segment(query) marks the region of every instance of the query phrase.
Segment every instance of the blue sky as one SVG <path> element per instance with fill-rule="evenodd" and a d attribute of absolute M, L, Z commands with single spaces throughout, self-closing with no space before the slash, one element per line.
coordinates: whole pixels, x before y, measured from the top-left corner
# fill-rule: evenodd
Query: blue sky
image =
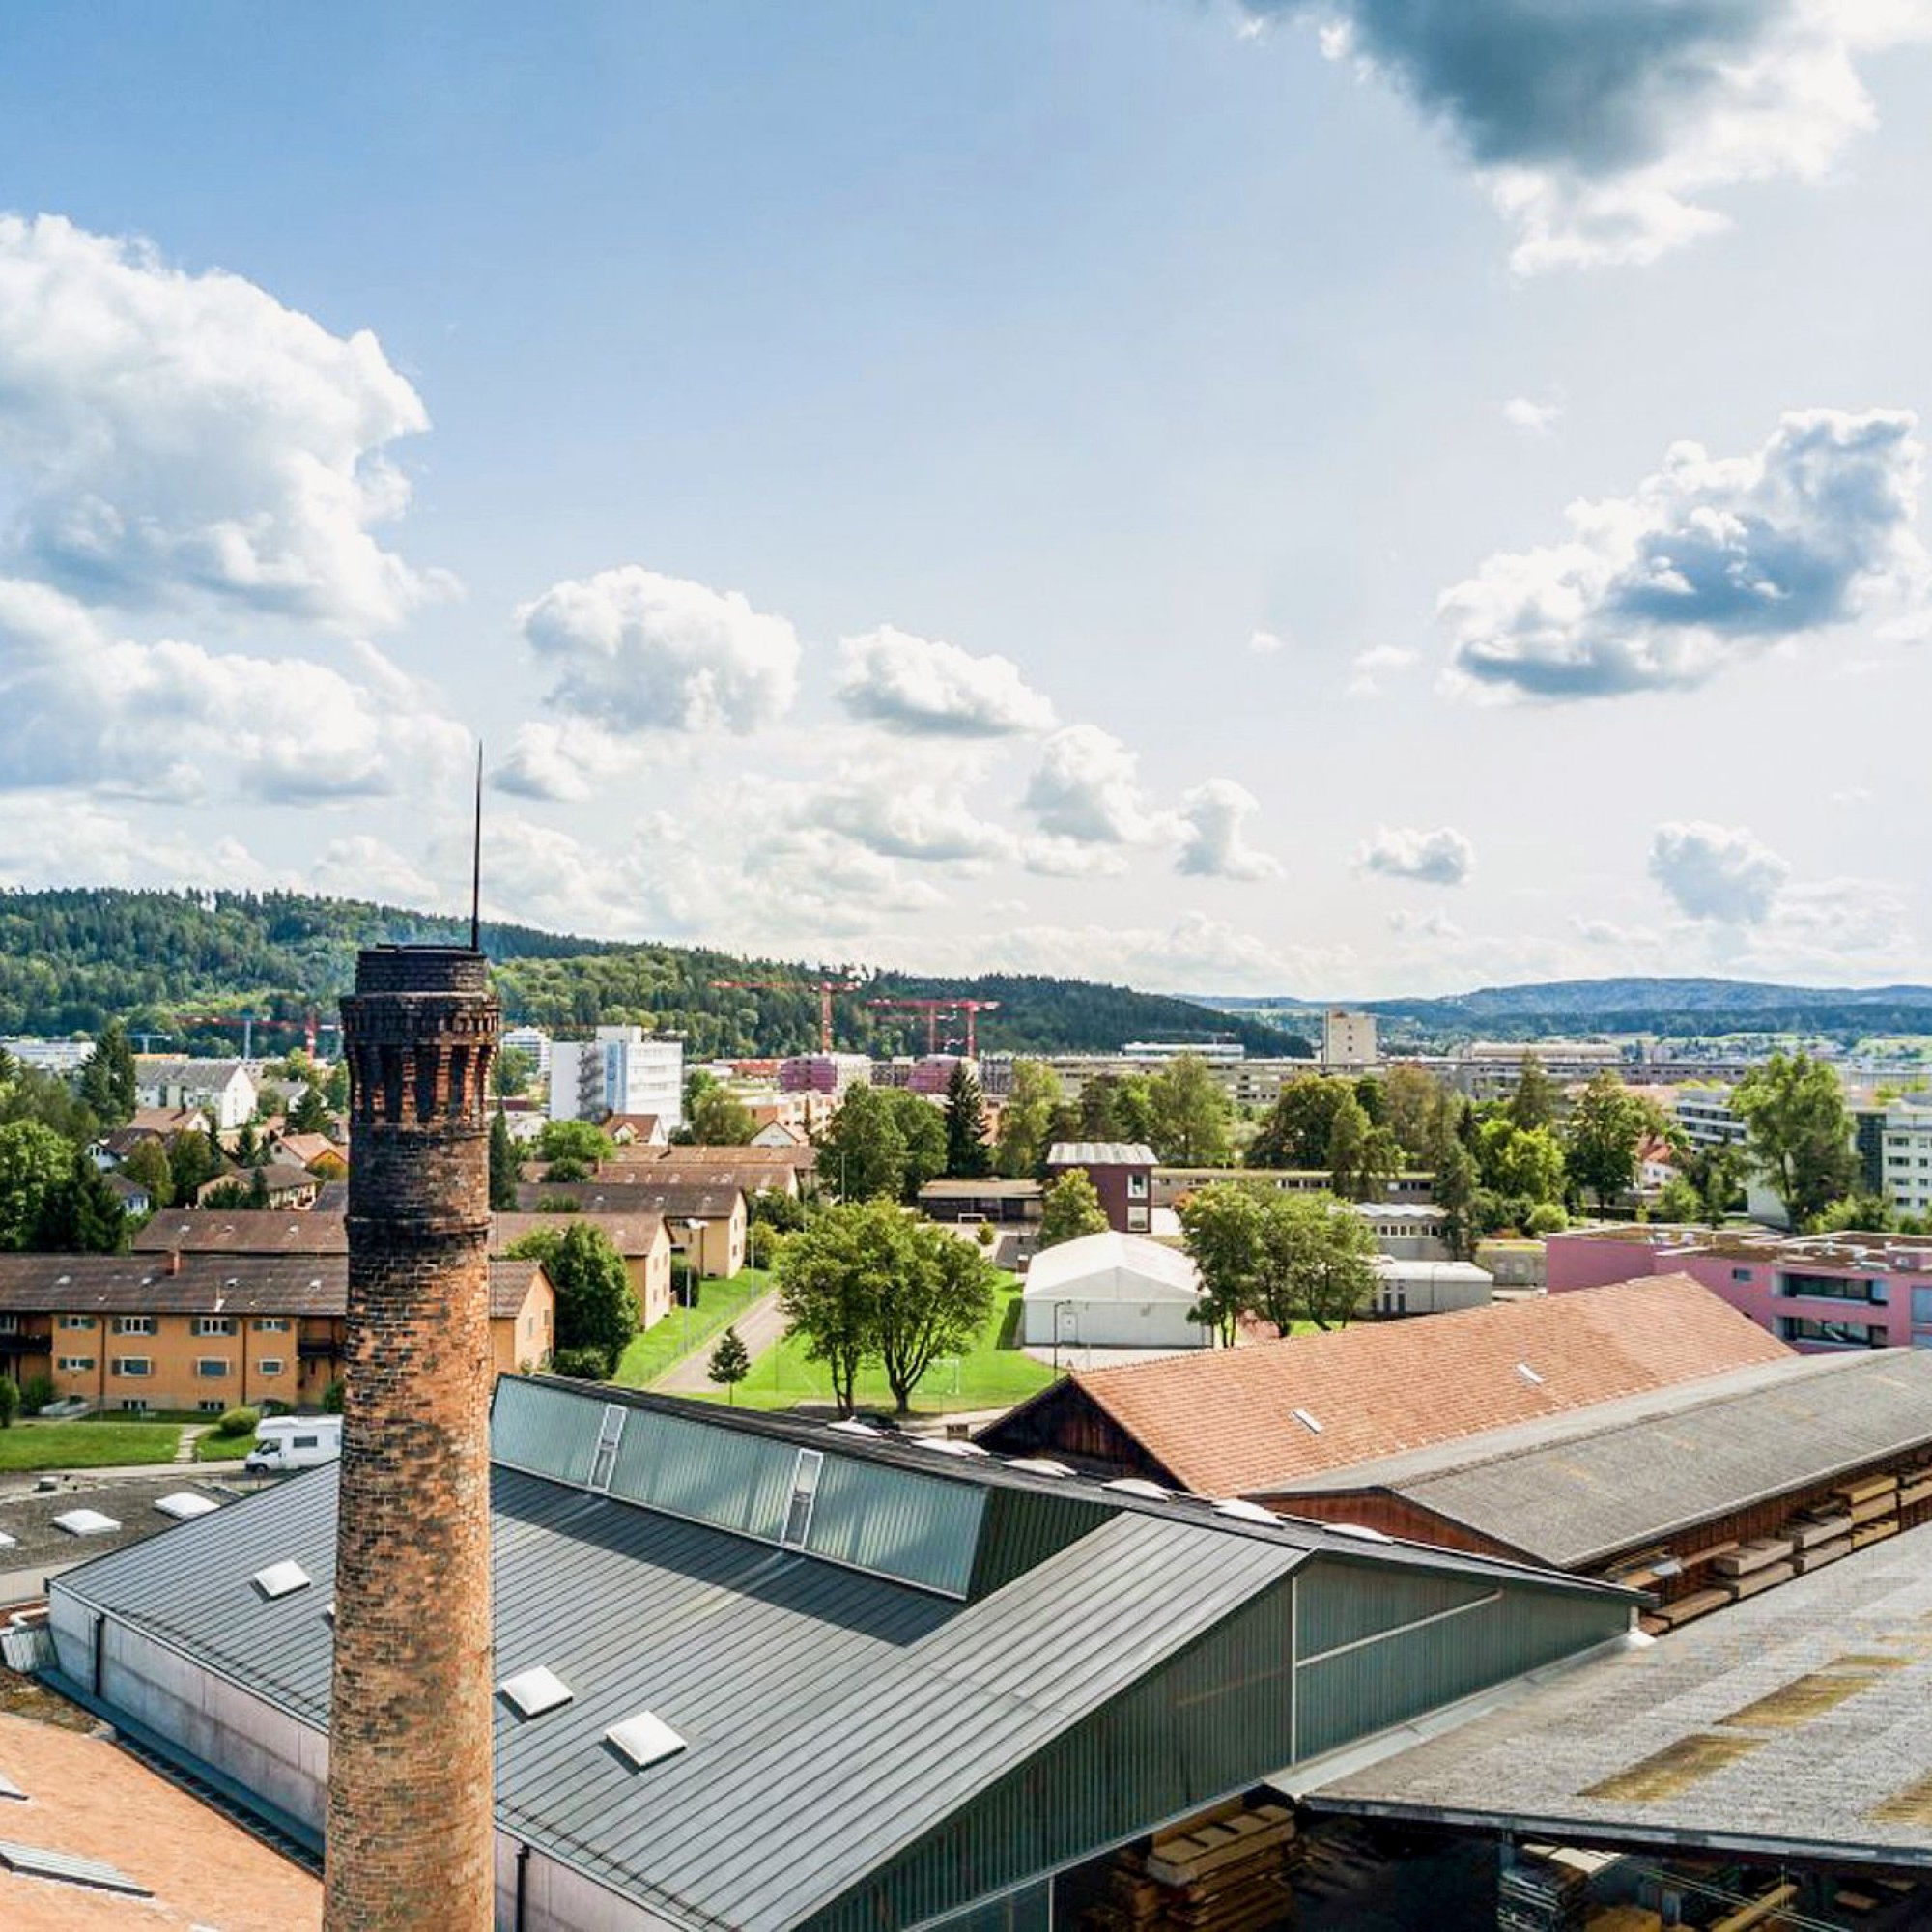
<path fill-rule="evenodd" d="M 1918 477 L 1932 272 L 1918 242 L 1932 174 L 1932 11 L 1919 0 L 1279 0 L 1006 5 L 40 10 L 0 25 L 0 882 L 289 883 L 439 904 L 461 895 L 463 765 L 485 737 L 492 908 L 550 925 L 948 970 L 1012 965 L 1183 988 L 1362 995 L 1575 973 L 1724 971 L 1838 982 L 1926 976 L 1928 850 L 1911 723 L 1932 695 Z"/>

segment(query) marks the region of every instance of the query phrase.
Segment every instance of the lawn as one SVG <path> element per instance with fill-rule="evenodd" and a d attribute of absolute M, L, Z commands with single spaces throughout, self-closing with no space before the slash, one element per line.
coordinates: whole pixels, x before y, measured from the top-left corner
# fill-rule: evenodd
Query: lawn
<path fill-rule="evenodd" d="M 135 1421 L 80 1419 L 71 1421 L 22 1420 L 0 1432 L 0 1471 L 105 1467 L 127 1464 L 166 1463 L 174 1460 L 181 1435 L 180 1424 Z"/>
<path fill-rule="evenodd" d="M 994 1313 L 973 1348 L 958 1357 L 944 1357 L 929 1370 L 915 1391 L 914 1412 L 936 1413 L 1009 1407 L 1049 1384 L 1054 1379 L 1052 1368 L 1029 1355 L 1019 1347 L 1020 1285 L 1016 1277 L 1001 1275 Z M 822 1365 L 807 1360 L 800 1341 L 786 1340 L 760 1355 L 734 1393 L 737 1406 L 761 1409 L 785 1409 L 803 1401 L 831 1402 L 830 1375 Z M 862 1371 L 855 1393 L 860 1406 L 891 1409 L 894 1400 L 883 1376 L 876 1367 Z"/>
<path fill-rule="evenodd" d="M 196 1439 L 195 1454 L 197 1462 L 218 1462 L 244 1459 L 257 1444 L 257 1433 L 251 1430 L 238 1435 L 225 1435 L 213 1428 Z"/>
<path fill-rule="evenodd" d="M 646 1388 L 687 1353 L 703 1350 L 709 1341 L 742 1315 L 746 1308 L 767 1292 L 771 1282 L 768 1271 L 749 1268 L 732 1277 L 700 1281 L 696 1304 L 690 1309 L 687 1340 L 687 1311 L 674 1301 L 669 1316 L 631 1341 L 620 1361 L 612 1381 L 623 1386 Z"/>

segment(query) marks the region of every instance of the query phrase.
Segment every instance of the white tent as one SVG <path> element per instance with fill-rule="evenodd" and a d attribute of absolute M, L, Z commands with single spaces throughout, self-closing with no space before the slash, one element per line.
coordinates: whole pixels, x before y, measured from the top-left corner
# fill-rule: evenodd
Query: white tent
<path fill-rule="evenodd" d="M 1138 1236 L 1105 1231 L 1041 1250 L 1030 1263 L 1024 1292 L 1024 1340 L 1028 1346 L 1066 1345 L 1087 1347 L 1177 1349 L 1210 1345 L 1212 1329 L 1187 1319 L 1202 1291 L 1194 1263 L 1182 1252 Z"/>

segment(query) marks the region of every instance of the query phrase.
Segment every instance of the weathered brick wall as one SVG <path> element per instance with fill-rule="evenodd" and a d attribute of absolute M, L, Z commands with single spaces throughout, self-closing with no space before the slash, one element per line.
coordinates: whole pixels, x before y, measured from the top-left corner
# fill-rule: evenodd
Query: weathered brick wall
<path fill-rule="evenodd" d="M 499 1022 L 482 960 L 465 952 L 399 950 L 362 954 L 355 996 L 343 1002 L 346 1051 L 353 1070 L 349 1288 L 327 1855 L 327 1932 L 487 1928 L 493 1912 L 488 1409 L 492 1375 L 488 1278 L 487 1074 Z"/>

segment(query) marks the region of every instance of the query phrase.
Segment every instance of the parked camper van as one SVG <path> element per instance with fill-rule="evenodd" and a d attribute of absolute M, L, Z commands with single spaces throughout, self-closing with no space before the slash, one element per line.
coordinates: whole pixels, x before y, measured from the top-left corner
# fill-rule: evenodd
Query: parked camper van
<path fill-rule="evenodd" d="M 257 1432 L 257 1444 L 245 1460 L 245 1468 L 252 1473 L 283 1473 L 317 1466 L 341 1457 L 342 1417 L 330 1415 L 316 1417 L 279 1416 L 262 1421 Z"/>

